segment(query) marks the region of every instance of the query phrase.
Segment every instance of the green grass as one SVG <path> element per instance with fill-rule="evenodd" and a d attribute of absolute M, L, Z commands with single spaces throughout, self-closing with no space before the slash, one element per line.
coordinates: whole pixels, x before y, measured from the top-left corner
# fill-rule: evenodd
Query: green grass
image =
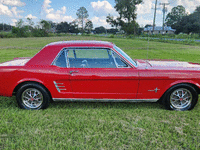
<path fill-rule="evenodd" d="M 163 106 L 157 103 L 98 103 L 64 102 L 66 103 L 57 102 L 51 103 L 49 108 L 45 110 L 33 111 L 22 110 L 18 108 L 15 97 L 8 98 L 4 97 L 0 97 L 0 149 L 88 149 L 164 149 L 191 149 L 195 150 L 200 149 L 200 103 L 191 111 L 180 112 L 178 111 L 166 111 Z M 148 43 L 144 41 L 129 39 L 106 38 L 74 36 L 69 37 L 30 38 L 8 39 L 1 39 L 0 44 L 0 62 L 6 61 L 18 57 L 34 56 L 42 47 L 51 42 L 67 40 L 100 40 L 112 42 L 129 54 L 133 58 L 138 58 L 147 59 L 147 51 Z M 148 59 L 170 59 L 195 62 L 200 63 L 200 47 L 177 44 L 171 44 L 155 42 L 149 42 Z"/>

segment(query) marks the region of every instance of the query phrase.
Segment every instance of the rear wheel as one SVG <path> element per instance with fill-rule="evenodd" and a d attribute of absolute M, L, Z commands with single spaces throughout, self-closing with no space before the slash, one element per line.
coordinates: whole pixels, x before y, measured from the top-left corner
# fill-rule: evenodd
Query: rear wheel
<path fill-rule="evenodd" d="M 196 104 L 198 100 L 198 94 L 194 87 L 190 86 L 192 85 L 184 84 L 179 84 L 174 86 L 167 91 L 165 95 L 165 106 L 167 109 L 174 110 L 184 111 L 185 110 L 189 110 L 193 109 Z"/>
<path fill-rule="evenodd" d="M 25 109 L 37 110 L 38 109 L 44 109 L 48 107 L 49 106 L 50 98 L 49 94 L 48 93 L 44 87 L 38 84 L 34 83 L 29 83 L 21 86 L 18 90 L 16 96 L 17 102 L 20 108 Z"/>

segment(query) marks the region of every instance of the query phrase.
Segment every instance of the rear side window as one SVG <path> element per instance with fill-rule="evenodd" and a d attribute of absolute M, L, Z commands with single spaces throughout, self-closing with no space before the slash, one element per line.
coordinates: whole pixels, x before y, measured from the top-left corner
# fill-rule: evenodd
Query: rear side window
<path fill-rule="evenodd" d="M 59 67 L 67 67 L 65 54 L 65 50 L 64 52 L 63 50 L 56 60 L 54 64 L 55 65 Z"/>

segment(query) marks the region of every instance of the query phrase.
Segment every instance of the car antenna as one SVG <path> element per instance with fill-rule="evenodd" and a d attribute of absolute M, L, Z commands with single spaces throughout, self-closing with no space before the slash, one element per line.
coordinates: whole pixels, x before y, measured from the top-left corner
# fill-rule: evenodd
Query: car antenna
<path fill-rule="evenodd" d="M 148 34 L 148 38 L 147 51 L 147 59 L 148 61 L 148 57 L 149 45 L 149 32 Z"/>
<path fill-rule="evenodd" d="M 148 57 L 149 45 L 149 33 L 148 31 L 148 36 L 147 41 L 148 39 L 147 50 L 147 57 L 145 70 L 146 69 L 148 68 L 147 62 L 148 64 Z"/>

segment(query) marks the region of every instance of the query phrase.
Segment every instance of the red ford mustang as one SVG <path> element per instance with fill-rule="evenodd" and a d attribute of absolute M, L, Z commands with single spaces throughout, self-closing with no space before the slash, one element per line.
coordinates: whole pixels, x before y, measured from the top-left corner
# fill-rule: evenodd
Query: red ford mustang
<path fill-rule="evenodd" d="M 51 99 L 54 101 L 91 101 L 100 102 L 104 101 L 109 102 L 154 102 L 159 101 L 166 106 L 167 109 L 178 110 L 189 110 L 193 109 L 197 102 L 200 91 L 200 65 L 185 62 L 173 61 L 155 61 L 133 60 L 124 52 L 112 43 L 99 41 L 68 41 L 64 42 L 57 42 L 46 45 L 43 49 L 32 58 L 18 58 L 8 62 L 0 63 L 0 96 L 16 96 L 17 102 L 20 108 L 29 109 L 43 109 L 48 107 Z"/>

